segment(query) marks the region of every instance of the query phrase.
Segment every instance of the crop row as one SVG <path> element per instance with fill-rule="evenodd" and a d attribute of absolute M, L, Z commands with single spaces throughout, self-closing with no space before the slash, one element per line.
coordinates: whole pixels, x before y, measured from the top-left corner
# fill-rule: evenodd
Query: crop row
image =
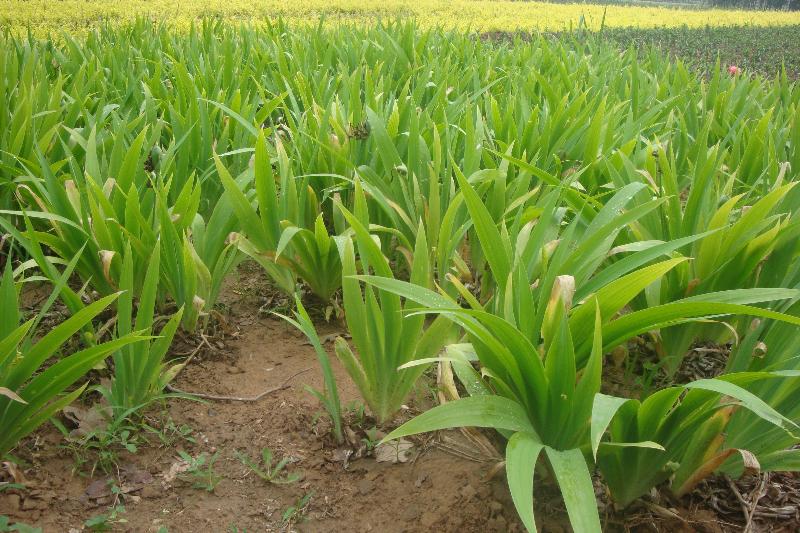
<path fill-rule="evenodd" d="M 635 28 L 608 28 L 603 31 L 602 38 L 615 42 L 622 48 L 633 47 L 645 53 L 653 46 L 693 67 L 705 72 L 710 72 L 719 67 L 718 60 L 724 69 L 731 65 L 771 77 L 785 70 L 788 76 L 797 79 L 800 75 L 800 26 L 759 26 L 690 28 L 686 27 L 641 29 Z"/>

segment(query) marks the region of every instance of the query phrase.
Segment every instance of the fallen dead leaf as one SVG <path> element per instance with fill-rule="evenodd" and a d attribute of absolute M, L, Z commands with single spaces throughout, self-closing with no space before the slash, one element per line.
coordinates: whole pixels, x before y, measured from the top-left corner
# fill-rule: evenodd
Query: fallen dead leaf
<path fill-rule="evenodd" d="M 190 466 L 187 461 L 181 460 L 177 460 L 171 464 L 167 472 L 163 472 L 161 476 L 166 484 L 170 484 L 176 479 L 178 475 L 185 472 L 189 470 Z"/>
<path fill-rule="evenodd" d="M 85 437 L 92 434 L 101 429 L 106 427 L 110 418 L 110 413 L 108 407 L 98 404 L 96 404 L 87 409 L 74 405 L 68 406 L 63 409 L 64 416 L 76 426 L 70 433 L 70 437 L 76 438 Z"/>
<path fill-rule="evenodd" d="M 9 389 L 5 387 L 0 387 L 0 396 L 4 396 L 14 401 L 25 404 L 28 403 L 15 393 Z"/>
<path fill-rule="evenodd" d="M 14 483 L 24 485 L 28 484 L 22 470 L 16 464 L 9 461 L 6 461 L 2 463 L 3 468 L 10 476 Z"/>
<path fill-rule="evenodd" d="M 348 468 L 348 464 L 350 459 L 353 454 L 353 450 L 349 448 L 343 448 L 345 447 L 334 450 L 332 458 L 334 462 L 342 462 L 345 470 Z"/>
<path fill-rule="evenodd" d="M 375 457 L 378 462 L 404 463 L 411 459 L 411 451 L 413 448 L 413 443 L 405 439 L 401 439 L 378 445 L 375 449 Z"/>
<path fill-rule="evenodd" d="M 111 503 L 113 496 L 111 489 L 111 485 L 113 482 L 112 478 L 108 477 L 104 477 L 94 481 L 85 489 L 84 494 L 78 499 L 85 504 L 91 504 L 99 506 Z"/>

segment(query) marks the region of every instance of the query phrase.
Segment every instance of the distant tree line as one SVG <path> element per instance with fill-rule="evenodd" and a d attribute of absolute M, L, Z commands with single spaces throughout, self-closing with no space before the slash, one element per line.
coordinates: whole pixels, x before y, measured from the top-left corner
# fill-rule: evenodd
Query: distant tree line
<path fill-rule="evenodd" d="M 711 7 L 731 9 L 763 10 L 795 11 L 800 10 L 800 0 L 584 0 L 590 3 L 630 5 L 668 5 L 680 7 Z M 564 3 L 573 2 L 576 0 L 549 0 L 551 1 Z"/>
<path fill-rule="evenodd" d="M 731 8 L 760 9 L 789 10 L 800 10 L 800 0 L 708 0 L 709 4 L 716 7 Z"/>

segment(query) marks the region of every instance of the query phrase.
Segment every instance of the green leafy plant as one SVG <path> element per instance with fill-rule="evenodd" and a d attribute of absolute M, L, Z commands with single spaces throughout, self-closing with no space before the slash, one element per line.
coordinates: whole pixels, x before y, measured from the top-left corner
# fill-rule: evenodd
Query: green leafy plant
<path fill-rule="evenodd" d="M 52 419 L 53 423 L 61 433 L 65 441 L 63 447 L 71 453 L 75 461 L 75 470 L 80 471 L 88 467 L 88 475 L 93 475 L 98 468 L 103 472 L 109 474 L 116 472 L 121 462 L 120 454 L 124 453 L 135 454 L 142 445 L 148 442 L 141 432 L 142 427 L 129 416 L 124 417 L 120 415 L 115 416 L 99 402 L 85 411 L 89 427 L 83 428 L 84 421 L 78 420 L 78 428 L 71 432 L 65 425 L 56 419 Z"/>
<path fill-rule="evenodd" d="M 335 293 L 341 286 L 341 264 L 338 250 L 334 238 L 329 236 L 321 212 L 317 217 L 312 230 L 306 229 L 291 225 L 286 225 L 277 246 L 275 257 L 276 263 L 284 259 L 295 273 L 308 284 L 311 292 L 325 302 L 331 301 Z M 293 253 L 291 257 L 285 256 Z"/>
<path fill-rule="evenodd" d="M 748 384 L 748 390 L 762 398 L 767 399 L 773 407 L 795 422 L 800 421 L 800 408 L 794 400 L 794 393 L 798 382 L 796 374 L 800 368 L 800 340 L 793 325 L 780 322 L 756 321 L 750 323 L 749 332 L 733 350 L 728 361 L 728 373 L 750 372 L 760 373 L 769 372 L 779 375 L 782 379 L 761 379 Z M 795 436 L 743 409 L 737 409 L 724 426 L 724 444 L 726 448 L 737 450 L 747 450 L 755 454 L 762 471 L 797 471 L 800 466 L 800 451 L 795 447 L 797 440 Z M 743 456 L 734 452 L 724 463 L 721 470 L 732 475 L 738 475 L 745 467 Z M 784 303 L 783 311 L 797 315 L 799 308 L 796 300 Z"/>
<path fill-rule="evenodd" d="M 754 381 L 780 379 L 780 375 L 742 373 L 725 375 L 715 379 L 696 380 L 685 385 L 665 388 L 642 400 L 611 398 L 599 394 L 595 401 L 595 407 L 617 413 L 610 426 L 610 446 L 603 447 L 596 453 L 598 466 L 614 497 L 622 505 L 627 505 L 662 482 L 671 479 L 672 490 L 679 496 L 688 493 L 702 480 L 717 470 L 734 454 L 744 459 L 749 469 L 760 469 L 759 463 L 750 450 L 725 445 L 725 432 L 732 414 L 738 409 L 746 410 L 749 414 L 790 435 L 797 435 L 800 427 L 742 386 Z M 664 449 L 659 451 L 629 448 L 616 444 L 639 439 L 653 439 L 662 444 Z M 593 438 L 598 440 L 602 436 L 593 430 Z M 601 415 L 593 411 L 593 420 Z M 612 417 L 606 416 L 602 419 L 609 422 Z"/>
<path fill-rule="evenodd" d="M 149 433 L 155 435 L 162 447 L 168 448 L 172 447 L 177 443 L 183 441 L 192 444 L 196 444 L 196 440 L 193 435 L 194 431 L 191 427 L 185 424 L 177 425 L 173 419 L 170 417 L 160 424 L 142 424 L 143 429 Z"/>
<path fill-rule="evenodd" d="M 354 400 L 345 405 L 345 410 L 348 416 L 352 418 L 352 424 L 363 429 L 367 421 L 366 405 L 359 401 Z"/>
<path fill-rule="evenodd" d="M 200 489 L 213 493 L 216 487 L 223 478 L 214 471 L 214 463 L 219 459 L 219 451 L 211 455 L 204 452 L 196 456 L 193 456 L 182 450 L 178 450 L 178 454 L 180 458 L 186 465 L 186 470 L 180 474 L 180 478 L 192 483 L 192 488 Z"/>
<path fill-rule="evenodd" d="M 383 441 L 432 430 L 460 426 L 489 427 L 509 432 L 510 436 L 506 451 L 506 467 L 511 494 L 524 525 L 531 531 L 536 531 L 533 513 L 533 484 L 534 470 L 541 454 L 545 457 L 555 478 L 559 482 L 572 526 L 581 531 L 600 531 L 600 526 L 589 469 L 581 449 L 588 441 L 593 399 L 600 389 L 602 358 L 602 326 L 598 306 L 594 329 L 592 354 L 579 380 L 576 368 L 574 344 L 567 319 L 564 298 L 559 291 L 549 303 L 551 321 L 545 332 L 544 360 L 520 331 L 501 319 L 484 312 L 461 310 L 448 311 L 470 334 L 479 359 L 492 374 L 491 384 L 499 393 L 473 396 L 435 407 L 391 432 Z M 653 443 L 635 443 L 640 446 L 659 446 Z"/>
<path fill-rule="evenodd" d="M 239 461 L 263 480 L 269 483 L 282 484 L 288 484 L 296 482 L 301 479 L 301 475 L 297 473 L 289 473 L 284 470 L 292 459 L 285 457 L 273 464 L 273 454 L 270 448 L 266 447 L 261 450 L 261 460 L 260 464 L 252 459 L 246 454 L 235 450 L 235 454 Z"/>
<path fill-rule="evenodd" d="M 796 182 L 783 182 L 788 166 L 781 164 L 771 184 L 764 175 L 762 181 L 769 184 L 734 194 L 734 179 L 717 179 L 715 172 L 723 153 L 716 147 L 707 154 L 696 154 L 699 148 L 678 146 L 677 153 L 658 147 L 643 157 L 647 176 L 652 176 L 648 188 L 638 192 L 634 203 L 650 202 L 650 193 L 661 194 L 665 200 L 657 209 L 644 215 L 631 226 L 632 232 L 644 242 L 676 241 L 695 234 L 699 237 L 679 248 L 690 260 L 677 267 L 632 304 L 637 308 L 645 308 L 680 300 L 709 301 L 739 294 L 749 294 L 749 301 L 740 298 L 737 303 L 773 305 L 785 291 L 776 291 L 773 296 L 766 289 L 758 291 L 744 289 L 769 286 L 793 270 L 794 244 L 800 227 L 793 219 L 797 203 Z M 668 372 L 675 373 L 691 343 L 697 340 L 722 344 L 744 333 L 742 320 L 699 321 L 666 329 L 657 341 Z M 639 171 L 631 160 L 620 154 L 608 165 L 616 183 L 623 184 L 638 181 Z M 698 160 L 695 165 L 684 170 L 678 159 L 682 156 Z M 682 184 L 680 174 L 691 171 L 691 180 Z M 682 187 L 687 200 L 678 198 Z"/>
<path fill-rule="evenodd" d="M 422 432 L 458 426 L 491 427 L 511 434 L 506 451 L 508 479 L 515 505 L 526 527 L 535 531 L 531 498 L 534 468 L 540 453 L 544 453 L 561 488 L 572 524 L 584 531 L 599 531 L 600 526 L 587 462 L 593 453 L 620 503 L 626 504 L 667 478 L 671 472 L 666 468 L 672 458 L 680 458 L 686 473 L 683 479 L 688 481 L 704 464 L 684 455 L 692 439 L 686 435 L 696 435 L 724 404 L 720 402 L 720 394 L 736 399 L 741 406 L 786 430 L 796 426 L 758 398 L 735 384 L 736 375 L 729 381 L 710 379 L 664 390 L 651 397 L 637 410 L 638 401 L 599 394 L 603 350 L 601 306 L 597 302 L 592 352 L 578 379 L 573 335 L 570 331 L 562 290 L 557 290 L 548 304 L 548 319 L 544 331 L 543 362 L 539 350 L 515 327 L 502 319 L 484 312 L 451 308 L 436 311 L 454 318 L 469 334 L 475 352 L 490 378 L 483 393 L 435 407 L 390 433 L 383 441 Z M 638 425 L 625 418 L 623 409 L 641 413 Z M 671 410 L 684 389 L 691 390 L 676 411 Z M 610 422 L 612 426 L 610 442 L 601 440 Z M 657 426 L 661 431 L 639 430 L 646 423 Z M 625 457 L 612 465 L 608 457 Z"/>
<path fill-rule="evenodd" d="M 126 347 L 114 354 L 114 375 L 110 390 L 104 391 L 113 411 L 112 416 L 126 418 L 161 396 L 164 388 L 183 365 L 178 364 L 170 368 L 165 367 L 164 359 L 182 318 L 182 308 L 165 323 L 158 336 L 153 340 Z M 152 254 L 145 276 L 134 320 L 133 277 L 133 258 L 129 245 L 123 258 L 123 267 L 120 279 L 120 287 L 123 291 L 117 303 L 117 335 L 122 337 L 138 330 L 148 335 L 153 333 L 158 282 L 160 275 L 160 250 L 157 246 Z"/>
<path fill-rule="evenodd" d="M 42 528 L 37 527 L 21 522 L 17 522 L 11 523 L 9 517 L 0 514 L 0 532 L 6 533 L 6 532 L 29 533 L 42 533 Z"/>
<path fill-rule="evenodd" d="M 88 305 L 48 332 L 35 342 L 32 338 L 43 315 L 57 297 L 60 289 L 66 284 L 73 262 L 58 281 L 39 315 L 21 324 L 16 288 L 11 272 L 11 267 L 7 263 L 0 288 L 0 299 L 5 310 L 0 325 L 0 429 L 0 456 L 4 456 L 14 448 L 20 439 L 33 431 L 57 412 L 80 396 L 86 388 L 85 384 L 71 391 L 65 392 L 108 355 L 126 346 L 145 338 L 133 333 L 62 356 L 59 352 L 68 340 L 108 307 L 117 298 L 116 294 L 105 297 Z M 46 368 L 41 367 L 54 358 L 55 362 Z"/>
<path fill-rule="evenodd" d="M 414 309 L 413 303 L 404 307 L 399 296 L 387 291 L 366 286 L 362 291 L 359 281 L 354 277 L 358 272 L 355 256 L 355 247 L 351 238 L 340 240 L 343 269 L 343 300 L 345 313 L 355 352 L 343 338 L 337 338 L 335 342 L 336 353 L 378 422 L 385 423 L 398 411 L 425 368 L 424 364 L 401 370 L 401 366 L 416 360 L 434 357 L 454 332 L 449 321 L 443 318 L 437 319 L 426 327 L 424 316 L 403 317 L 403 313 Z M 353 229 L 358 246 L 362 273 L 373 270 L 379 275 L 393 277 L 388 261 L 361 221 L 344 207 L 339 207 Z M 427 244 L 422 231 L 420 231 L 411 271 L 411 282 L 423 286 L 430 286 L 431 280 Z"/>
<path fill-rule="evenodd" d="M 365 431 L 365 437 L 362 438 L 362 442 L 364 445 L 368 453 L 372 452 L 375 448 L 379 442 L 378 431 L 379 430 L 375 427 L 363 430 Z"/>
<path fill-rule="evenodd" d="M 534 531 L 531 497 L 534 469 L 542 452 L 561 487 L 572 525 L 583 532 L 600 530 L 587 463 L 589 453 L 596 457 L 604 432 L 621 405 L 627 405 L 630 400 L 599 395 L 603 352 L 662 324 L 688 320 L 700 313 L 716 314 L 740 312 L 773 317 L 796 325 L 797 318 L 737 304 L 681 302 L 619 316 L 615 316 L 634 296 L 684 259 L 676 258 L 626 274 L 613 278 L 603 271 L 595 278 L 607 282 L 590 293 L 570 275 L 554 275 L 551 267 L 573 272 L 593 285 L 590 257 L 603 257 L 595 251 L 609 245 L 616 233 L 604 234 L 602 228 L 619 226 L 612 202 L 598 212 L 588 229 L 599 228 L 595 238 L 573 248 L 566 246 L 577 227 L 577 220 L 566 231 L 547 265 L 529 261 L 524 249 L 514 254 L 508 238 L 496 229 L 489 213 L 465 179 L 459 178 L 491 271 L 498 286 L 490 303 L 496 314 L 488 313 L 471 295 L 461 292 L 473 309 L 461 309 L 453 299 L 415 285 L 386 277 L 362 276 L 369 284 L 400 294 L 459 324 L 467 333 L 487 380 L 485 393 L 434 408 L 392 432 L 387 439 L 453 426 L 472 425 L 497 428 L 510 436 L 506 452 L 510 490 L 525 527 Z M 681 457 L 687 482 L 701 466 L 698 459 L 685 456 L 687 436 L 668 424 L 665 434 L 616 433 L 608 445 L 613 450 L 609 454 L 644 455 L 662 453 L 661 458 Z M 684 386 L 702 391 L 689 393 L 704 400 L 702 404 L 686 403 L 696 430 L 717 411 L 720 392 L 739 400 L 744 407 L 786 429 L 794 425 L 756 397 L 731 383 L 709 379 Z M 649 469 L 627 485 L 651 488 L 660 481 L 650 475 L 664 470 Z M 540 282 L 535 289 L 528 284 L 530 268 L 538 268 Z M 586 264 L 570 263 L 571 255 L 580 251 Z M 683 388 L 675 386 L 676 396 L 663 406 L 670 409 Z M 541 228 L 535 228 L 528 239 L 542 239 Z M 585 294 L 574 307 L 572 303 L 582 288 Z M 542 306 L 542 287 L 551 288 Z M 667 411 L 652 419 L 658 421 L 666 418 Z M 631 500 L 622 496 L 619 501 L 628 504 Z M 492 241 L 502 245 L 491 248 Z"/>
<path fill-rule="evenodd" d="M 174 208 L 170 210 L 164 202 L 168 191 L 163 187 L 159 192 L 160 201 L 156 207 L 160 230 L 159 239 L 162 260 L 160 265 L 161 285 L 167 289 L 163 292 L 172 296 L 182 314 L 182 325 L 187 331 L 192 331 L 197 327 L 201 317 L 214 302 L 210 300 L 212 285 L 211 275 L 207 267 L 197 253 L 187 234 L 187 228 L 195 220 L 191 213 L 176 213 Z"/>
<path fill-rule="evenodd" d="M 121 134 L 115 139 L 121 160 L 107 168 L 101 168 L 102 134 L 94 127 L 85 132 L 72 131 L 69 136 L 85 150 L 84 158 L 80 160 L 70 153 L 66 165 L 66 176 L 62 177 L 48 164 L 41 153 L 37 154 L 36 165 L 32 162 L 23 165 L 28 175 L 27 185 L 16 188 L 21 210 L 9 214 L 20 215 L 24 212 L 35 220 L 40 221 L 47 230 L 37 232 L 36 237 L 59 257 L 67 261 L 85 246 L 86 250 L 76 266 L 76 272 L 103 296 L 116 292 L 121 258 L 126 242 L 134 242 L 137 266 L 142 268 L 156 241 L 154 210 L 155 196 L 153 190 L 144 186 L 149 180 L 141 166 L 142 148 L 149 133 L 145 127 L 126 149 L 126 138 Z M 138 274 L 135 286 L 140 288 L 142 277 Z M 32 237 L 32 229 L 28 229 L 26 236 Z M 106 174 L 113 170 L 114 178 Z"/>
<path fill-rule="evenodd" d="M 95 127 L 84 137 L 77 131 L 71 131 L 72 138 L 85 149 L 83 167 L 74 154 L 70 153 L 68 177 L 57 176 L 38 153 L 38 165 L 26 164 L 28 185 L 16 188 L 20 210 L 7 210 L 7 214 L 30 217 L 41 226 L 28 226 L 22 236 L 45 244 L 57 258 L 67 262 L 79 249 L 87 248 L 75 268 L 79 276 L 103 296 L 120 290 L 124 256 L 128 254 L 133 265 L 133 274 L 128 285 L 136 298 L 140 295 L 152 250 L 162 247 L 161 278 L 155 290 L 160 303 L 169 295 L 186 310 L 183 316 L 183 328 L 193 331 L 199 320 L 215 303 L 224 275 L 234 267 L 239 257 L 235 245 L 224 244 L 233 228 L 228 206 L 223 202 L 212 210 L 207 224 L 199 213 L 202 191 L 199 180 L 193 177 L 180 184 L 170 178 L 145 172 L 143 145 L 155 143 L 161 127 L 151 132 L 146 127 L 128 144 L 124 134 L 111 135 L 106 141 L 115 143 L 114 152 L 108 163 L 103 157 L 101 133 Z M 41 258 L 34 256 L 40 268 L 47 271 Z"/>
<path fill-rule="evenodd" d="M 322 371 L 325 389 L 321 392 L 312 388 L 307 389 L 318 398 L 325 408 L 332 422 L 332 431 L 335 441 L 339 444 L 344 443 L 344 436 L 342 424 L 342 411 L 336 381 L 331 366 L 329 356 L 322 345 L 312 322 L 299 297 L 295 296 L 296 311 L 293 318 L 278 314 L 275 314 L 285 320 L 304 333 L 313 347 Z"/>
<path fill-rule="evenodd" d="M 291 525 L 304 521 L 313 493 L 307 493 L 298 499 L 295 503 L 290 506 L 283 512 L 282 517 L 284 524 Z"/>
<path fill-rule="evenodd" d="M 288 165 L 285 152 L 280 151 L 278 160 L 281 168 L 280 183 L 276 184 L 265 137 L 261 132 L 256 142 L 253 170 L 235 181 L 219 159 L 215 159 L 219 176 L 239 221 L 243 234 L 238 241 L 239 249 L 259 263 L 282 290 L 290 294 L 295 291 L 295 277 L 300 276 L 309 286 L 313 293 L 324 301 L 328 301 L 340 285 L 340 265 L 338 255 L 326 228 L 313 189 L 304 190 L 296 185 L 293 177 L 288 174 Z M 243 190 L 251 179 L 254 183 L 254 203 Z M 306 228 L 304 222 L 309 217 L 313 222 L 313 231 Z"/>
<path fill-rule="evenodd" d="M 92 531 L 102 532 L 107 531 L 112 531 L 116 525 L 127 523 L 127 519 L 121 516 L 127 511 L 123 505 L 115 505 L 106 512 L 87 519 L 84 523 L 85 527 Z"/>

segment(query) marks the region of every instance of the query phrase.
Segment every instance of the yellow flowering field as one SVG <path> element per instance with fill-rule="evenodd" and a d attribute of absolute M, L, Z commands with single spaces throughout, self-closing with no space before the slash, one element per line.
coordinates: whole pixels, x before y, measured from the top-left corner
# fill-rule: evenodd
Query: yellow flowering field
<path fill-rule="evenodd" d="M 330 21 L 361 22 L 412 15 L 424 26 L 439 26 L 488 31 L 495 30 L 561 30 L 576 26 L 582 22 L 594 30 L 600 26 L 605 15 L 605 25 L 609 27 L 636 27 L 643 28 L 685 26 L 691 27 L 745 25 L 759 26 L 800 24 L 800 12 L 782 13 L 765 11 L 703 10 L 630 6 L 611 6 L 492 0 L 185 0 L 121 0 L 113 2 L 101 0 L 0 0 L 0 25 L 18 30 L 30 27 L 37 33 L 63 29 L 81 32 L 102 20 L 122 21 L 141 16 L 149 16 L 184 26 L 201 16 L 216 16 L 235 21 L 255 20 L 280 16 L 294 23 L 316 22 L 323 15 Z"/>

